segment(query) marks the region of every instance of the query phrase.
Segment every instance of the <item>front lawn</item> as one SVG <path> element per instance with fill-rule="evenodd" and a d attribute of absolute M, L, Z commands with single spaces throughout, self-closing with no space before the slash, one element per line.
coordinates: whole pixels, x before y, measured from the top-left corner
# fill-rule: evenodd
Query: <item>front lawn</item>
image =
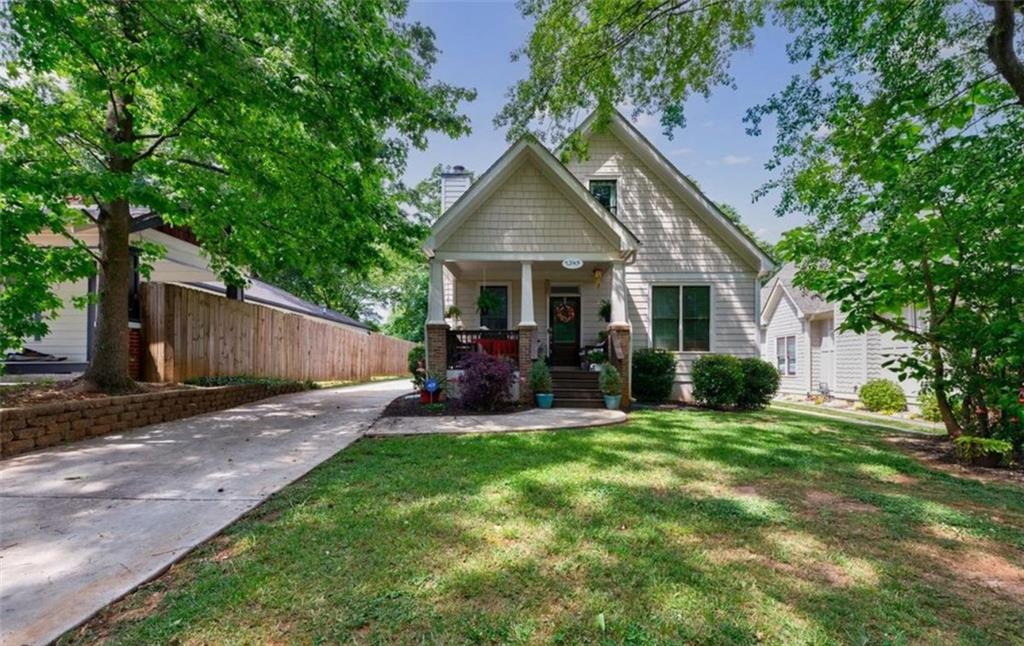
<path fill-rule="evenodd" d="M 1011 485 L 986 484 L 930 470 L 886 445 L 875 430 L 781 411 L 731 414 L 685 411 L 635 413 L 629 424 L 593 430 L 482 436 L 432 436 L 359 441 L 157 579 L 64 640 L 83 643 L 107 635 L 114 643 L 477 643 L 481 642 L 734 643 L 1021 643 L 1024 639 L 1024 491 Z"/>

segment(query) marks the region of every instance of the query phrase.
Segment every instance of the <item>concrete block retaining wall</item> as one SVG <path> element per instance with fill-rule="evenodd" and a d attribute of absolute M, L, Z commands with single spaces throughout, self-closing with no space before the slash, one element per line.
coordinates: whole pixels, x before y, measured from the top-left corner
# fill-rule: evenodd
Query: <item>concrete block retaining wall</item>
<path fill-rule="evenodd" d="M 120 396 L 79 400 L 20 408 L 0 409 L 0 455 L 4 458 L 55 445 L 220 410 L 272 396 L 304 390 L 305 386 L 300 383 L 275 385 L 257 384 L 175 390 Z"/>

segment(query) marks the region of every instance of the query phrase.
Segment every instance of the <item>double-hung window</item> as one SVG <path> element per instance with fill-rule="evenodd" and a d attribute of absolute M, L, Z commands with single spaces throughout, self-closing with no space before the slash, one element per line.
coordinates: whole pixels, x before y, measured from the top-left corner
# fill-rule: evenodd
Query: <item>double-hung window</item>
<path fill-rule="evenodd" d="M 792 376 L 796 374 L 797 370 L 796 353 L 796 336 L 789 336 L 787 337 L 776 337 L 777 368 L 780 374 Z"/>
<path fill-rule="evenodd" d="M 652 341 L 654 347 L 671 351 L 700 352 L 710 351 L 711 293 L 710 286 L 655 286 L 652 291 Z"/>
<path fill-rule="evenodd" d="M 508 329 L 508 287 L 501 285 L 488 285 L 486 286 L 481 286 L 481 293 L 488 292 L 493 295 L 493 299 L 491 299 L 495 306 L 485 311 L 480 311 L 480 326 L 492 330 L 501 330 Z"/>
<path fill-rule="evenodd" d="M 616 180 L 591 180 L 589 184 L 590 186 L 590 191 L 599 202 L 612 213 L 616 215 L 617 209 L 617 193 Z"/>

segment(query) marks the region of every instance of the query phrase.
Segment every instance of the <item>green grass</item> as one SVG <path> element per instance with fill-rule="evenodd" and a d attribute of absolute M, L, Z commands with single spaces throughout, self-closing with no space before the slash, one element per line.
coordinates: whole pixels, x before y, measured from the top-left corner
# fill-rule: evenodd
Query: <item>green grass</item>
<path fill-rule="evenodd" d="M 779 411 L 730 414 L 685 410 L 636 413 L 626 425 L 591 430 L 481 436 L 430 436 L 360 441 L 281 493 L 159 579 L 117 604 L 65 642 L 88 642 L 104 636 L 114 643 L 620 643 L 789 644 L 1022 643 L 1024 636 L 1021 589 L 1024 584 L 1024 493 L 1011 485 L 986 484 L 930 470 L 886 445 L 876 430 Z"/>
<path fill-rule="evenodd" d="M 861 412 L 802 403 L 773 401 L 770 406 L 774 409 L 778 409 L 845 418 L 852 420 L 873 423 L 882 427 L 886 427 L 917 432 L 922 432 L 935 435 L 946 435 L 945 429 L 941 424 L 920 420 L 909 420 L 892 416 L 887 416 L 879 413 Z"/>

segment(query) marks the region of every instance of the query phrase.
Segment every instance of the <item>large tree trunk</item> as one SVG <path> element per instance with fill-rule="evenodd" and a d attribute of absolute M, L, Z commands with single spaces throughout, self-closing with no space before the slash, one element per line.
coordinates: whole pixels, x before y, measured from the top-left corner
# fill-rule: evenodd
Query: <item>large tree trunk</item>
<path fill-rule="evenodd" d="M 92 360 L 83 378 L 106 392 L 130 391 L 138 388 L 129 373 L 129 294 L 133 268 L 130 250 L 130 238 L 131 220 L 128 200 L 120 199 L 106 206 L 99 222 L 101 260 L 96 329 Z"/>
<path fill-rule="evenodd" d="M 1019 103 L 1024 106 L 1024 64 L 1016 54 L 1014 41 L 1015 31 L 1015 15 L 1016 11 L 1024 12 L 1024 3 L 1019 0 L 985 0 L 994 10 L 992 28 L 986 42 L 988 56 L 995 66 L 998 72 L 1009 85 L 1016 95 Z"/>
<path fill-rule="evenodd" d="M 83 377 L 85 381 L 107 392 L 121 392 L 137 390 L 137 385 L 129 373 L 129 309 L 130 283 L 133 271 L 130 247 L 131 217 L 129 200 L 122 197 L 105 204 L 99 204 L 100 268 L 96 331 L 91 362 Z M 106 117 L 106 132 L 113 141 L 120 144 L 134 141 L 133 122 L 129 107 L 133 101 L 131 94 L 112 94 Z M 132 173 L 134 160 L 118 152 L 112 152 L 107 159 L 108 170 L 113 173 L 128 175 Z"/>

